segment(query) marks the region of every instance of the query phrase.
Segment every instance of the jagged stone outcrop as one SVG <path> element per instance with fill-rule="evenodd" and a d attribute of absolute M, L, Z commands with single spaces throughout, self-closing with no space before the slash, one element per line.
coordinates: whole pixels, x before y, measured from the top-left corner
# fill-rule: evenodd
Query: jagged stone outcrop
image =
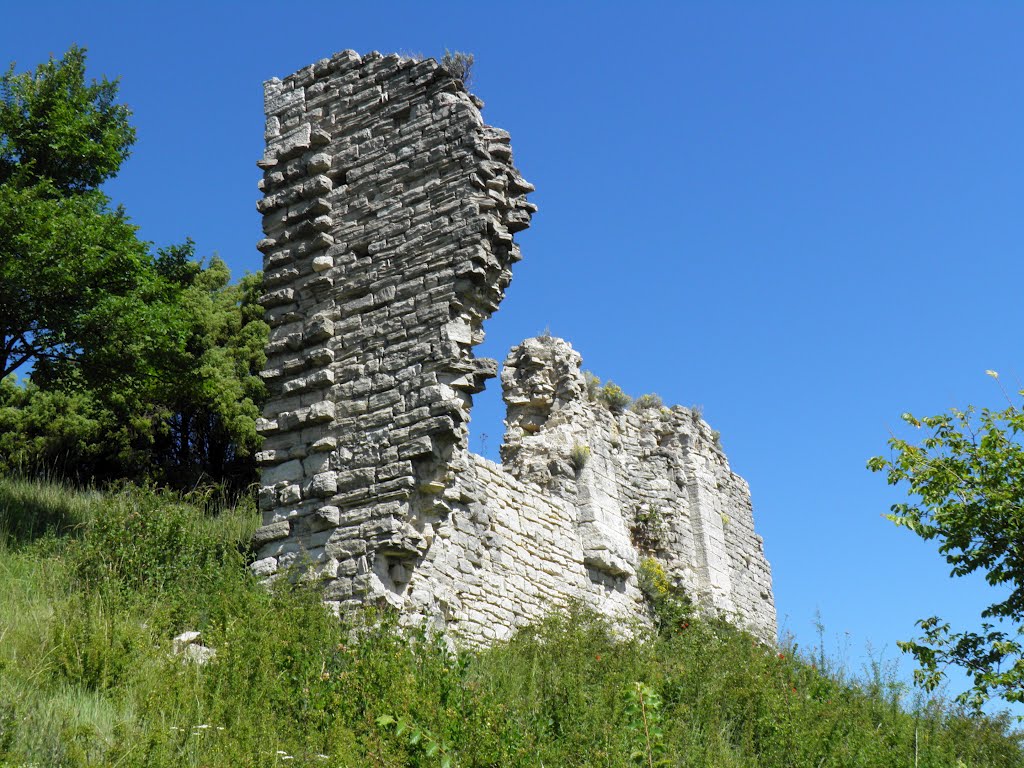
<path fill-rule="evenodd" d="M 501 377 L 509 409 L 502 467 L 468 452 L 467 426 L 472 397 L 497 370 L 496 361 L 474 358 L 472 348 L 483 340 L 482 324 L 498 307 L 520 254 L 512 235 L 528 225 L 535 208 L 525 197 L 534 188 L 514 169 L 508 134 L 483 124 L 480 102 L 437 63 L 346 51 L 265 86 L 267 120 L 263 191 L 265 309 L 271 331 L 265 377 L 272 395 L 258 426 L 264 437 L 260 502 L 265 524 L 256 534 L 255 574 L 270 578 L 293 566 L 325 580 L 325 598 L 338 608 L 376 600 L 396 606 L 409 621 L 432 621 L 468 642 L 489 642 L 573 599 L 622 620 L 645 615 L 635 573 L 640 557 L 654 556 L 705 605 L 720 610 L 770 640 L 776 629 L 769 574 L 753 524 L 746 484 L 731 472 L 707 425 L 684 408 L 615 414 L 589 399 L 577 352 L 558 338 L 530 339 L 513 349 Z"/>

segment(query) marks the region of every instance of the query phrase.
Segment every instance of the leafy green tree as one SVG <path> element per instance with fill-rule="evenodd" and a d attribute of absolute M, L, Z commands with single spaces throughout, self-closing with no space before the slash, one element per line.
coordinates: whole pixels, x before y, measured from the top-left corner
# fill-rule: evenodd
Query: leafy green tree
<path fill-rule="evenodd" d="M 158 461 L 170 481 L 195 484 L 205 476 L 238 485 L 256 480 L 252 454 L 261 442 L 254 425 L 267 392 L 259 374 L 266 359 L 264 349 L 269 332 L 259 302 L 261 274 L 249 275 L 233 285 L 227 265 L 215 256 L 204 269 L 194 262 L 192 241 L 174 252 L 164 251 L 158 261 L 157 268 L 183 286 L 176 305 L 184 324 L 183 344 L 164 362 L 159 389 L 152 398 L 164 407 L 165 417 L 156 448 L 160 453 Z"/>
<path fill-rule="evenodd" d="M 256 477 L 252 455 L 259 442 L 253 425 L 265 393 L 259 373 L 267 331 L 257 299 L 260 276 L 249 276 L 234 285 L 224 262 L 197 263 L 192 241 L 151 253 L 121 207 L 113 208 L 98 186 L 116 174 L 135 139 L 128 108 L 116 103 L 117 81 L 85 82 L 85 50 L 74 46 L 59 61 L 52 59 L 31 73 L 16 74 L 13 65 L 0 79 L 0 468 L 58 472 L 62 476 L 86 480 L 125 478 L 191 486 L 204 480 L 242 486 Z M 4 376 L 31 368 L 31 380 L 20 387 Z"/>
<path fill-rule="evenodd" d="M 136 291 L 149 262 L 148 247 L 139 241 L 122 208 L 114 208 L 98 187 L 117 172 L 135 138 L 127 107 L 115 103 L 117 82 L 85 82 L 85 49 L 72 47 L 59 61 L 52 59 L 29 73 L 16 73 L 13 64 L 0 78 L 0 378 L 26 365 L 71 360 L 95 340 L 94 335 L 110 317 L 117 316 L 125 297 Z"/>
<path fill-rule="evenodd" d="M 253 454 L 260 441 L 254 426 L 266 393 L 259 373 L 265 360 L 264 349 L 268 331 L 258 302 L 261 275 L 249 275 L 234 284 L 223 261 L 214 258 L 207 267 L 185 260 L 176 278 L 154 277 L 144 311 L 164 322 L 169 330 L 158 345 L 139 333 L 134 316 L 140 309 L 127 300 L 123 317 L 112 318 L 108 334 L 87 350 L 79 364 L 33 373 L 32 379 L 19 387 L 10 376 L 0 384 L 0 469 L 58 473 L 61 477 L 99 481 L 126 478 L 188 488 L 204 482 L 222 483 L 236 490 L 256 480 Z M 156 270 L 168 272 L 167 252 L 192 254 L 192 244 L 162 252 Z M 97 371 L 118 355 L 117 375 L 102 378 Z"/>
<path fill-rule="evenodd" d="M 977 708 L 995 695 L 1011 702 L 1024 702 L 1024 450 L 1024 410 L 1008 397 L 1008 406 L 1001 410 L 952 409 L 950 413 L 920 419 L 907 412 L 901 417 L 910 426 L 926 434 L 918 444 L 896 437 L 890 438 L 891 458 L 876 456 L 868 462 L 869 470 L 886 473 L 889 485 L 905 484 L 912 500 L 893 505 L 888 519 L 927 540 L 935 540 L 954 577 L 980 572 L 991 586 L 997 587 L 1000 598 L 983 610 L 979 628 L 958 632 L 936 615 L 918 621 L 924 636 L 899 646 L 915 657 L 919 666 L 914 679 L 928 691 L 937 687 L 950 665 L 964 669 L 973 680 L 973 686 L 958 699 Z"/>

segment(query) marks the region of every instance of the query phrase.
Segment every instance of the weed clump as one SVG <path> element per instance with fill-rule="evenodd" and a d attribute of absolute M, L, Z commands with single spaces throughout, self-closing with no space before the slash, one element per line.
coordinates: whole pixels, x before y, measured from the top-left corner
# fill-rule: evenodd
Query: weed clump
<path fill-rule="evenodd" d="M 617 385 L 609 381 L 598 391 L 597 400 L 614 413 L 620 413 L 626 410 L 632 402 L 632 398 L 628 395 Z"/>
<path fill-rule="evenodd" d="M 569 458 L 570 463 L 577 474 L 581 471 L 591 458 L 591 451 L 588 445 L 575 444 L 570 451 Z"/>
<path fill-rule="evenodd" d="M 473 78 L 472 73 L 474 62 L 474 54 L 458 51 L 452 51 L 446 48 L 440 63 L 443 68 L 453 77 L 460 81 L 468 88 L 471 86 Z"/>
<path fill-rule="evenodd" d="M 664 404 L 660 396 L 654 393 L 640 395 L 634 402 L 632 406 L 635 411 L 640 412 L 650 409 L 662 409 Z"/>
<path fill-rule="evenodd" d="M 640 551 L 653 552 L 660 547 L 667 532 L 667 523 L 661 510 L 653 504 L 637 507 L 634 517 L 634 522 L 631 528 L 631 539 L 633 543 Z"/>

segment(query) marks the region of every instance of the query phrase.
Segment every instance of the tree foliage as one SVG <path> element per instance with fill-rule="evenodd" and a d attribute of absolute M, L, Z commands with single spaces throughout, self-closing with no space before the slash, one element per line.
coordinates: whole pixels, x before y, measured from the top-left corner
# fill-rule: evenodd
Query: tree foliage
<path fill-rule="evenodd" d="M 136 479 L 188 488 L 207 480 L 241 488 L 256 478 L 252 456 L 260 441 L 254 426 L 266 392 L 258 373 L 263 364 L 267 330 L 257 298 L 261 276 L 252 274 L 233 284 L 225 263 L 214 258 L 207 267 L 191 262 L 184 283 L 151 276 L 161 290 L 150 290 L 149 302 L 126 308 L 126 315 L 112 320 L 109 333 L 86 351 L 80 364 L 51 368 L 35 373 L 29 382 L 18 386 L 10 376 L 0 384 L 0 469 L 53 473 L 82 480 Z M 142 309 L 165 324 L 164 343 L 156 344 L 138 335 L 135 314 Z M 121 359 L 107 377 L 99 375 L 105 364 L 120 355 Z"/>
<path fill-rule="evenodd" d="M 27 364 L 71 359 L 95 339 L 91 336 L 119 311 L 118 304 L 138 287 L 147 263 L 147 249 L 120 208 L 111 209 L 109 200 L 99 189 L 99 184 L 116 174 L 135 137 L 126 106 L 116 104 L 117 83 L 108 81 L 85 83 L 85 50 L 73 46 L 59 62 L 53 59 L 30 73 L 16 73 L 13 64 L 0 79 L 0 378 Z"/>
<path fill-rule="evenodd" d="M 130 112 L 126 105 L 116 104 L 118 86 L 116 81 L 85 82 L 86 49 L 73 45 L 59 62 L 51 59 L 31 73 L 16 73 L 14 62 L 0 79 L 0 183 L 27 186 L 46 181 L 62 194 L 84 193 L 95 189 L 116 174 L 135 140 L 135 130 L 129 123 Z"/>
<path fill-rule="evenodd" d="M 19 75 L 12 66 L 0 79 L 0 470 L 56 471 L 63 476 L 100 481 L 125 477 L 187 486 L 206 479 L 240 485 L 254 478 L 252 454 L 259 441 L 253 425 L 265 392 L 259 374 L 267 332 L 256 298 L 260 277 L 251 275 L 234 285 L 224 261 L 197 262 L 192 241 L 151 252 L 121 207 L 114 208 L 99 186 L 117 173 L 135 138 L 128 107 L 117 103 L 117 81 L 85 81 L 85 50 L 74 46 L 62 57 Z M 21 386 L 6 376 L 31 369 L 31 380 Z"/>
<path fill-rule="evenodd" d="M 891 458 L 874 457 L 867 464 L 872 471 L 885 471 L 890 485 L 905 484 L 912 500 L 893 505 L 888 519 L 927 540 L 935 540 L 954 577 L 979 572 L 997 591 L 998 599 L 982 611 L 978 629 L 957 631 L 936 615 L 918 621 L 923 637 L 899 644 L 919 662 L 914 678 L 929 691 L 940 683 L 948 666 L 962 667 L 973 679 L 973 686 L 959 700 L 977 707 L 995 695 L 1011 702 L 1024 702 L 1024 451 L 1024 410 L 1011 400 L 1003 410 L 969 408 L 922 419 L 905 412 L 903 421 L 927 435 L 917 444 L 897 437 L 890 438 Z"/>

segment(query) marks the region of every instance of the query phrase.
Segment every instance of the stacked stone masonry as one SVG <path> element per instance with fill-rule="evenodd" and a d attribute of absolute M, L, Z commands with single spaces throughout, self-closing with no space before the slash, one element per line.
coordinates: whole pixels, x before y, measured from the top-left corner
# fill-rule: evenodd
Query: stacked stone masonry
<path fill-rule="evenodd" d="M 436 62 L 345 51 L 265 86 L 266 150 L 261 166 L 265 308 L 271 331 L 264 377 L 272 395 L 257 426 L 262 434 L 260 504 L 265 524 L 256 532 L 254 573 L 269 580 L 292 568 L 325 581 L 325 599 L 339 610 L 370 602 L 394 605 L 409 623 L 430 621 L 467 644 L 489 643 L 572 602 L 583 603 L 620 622 L 643 621 L 647 610 L 637 582 L 637 567 L 652 557 L 700 603 L 773 642 L 776 630 L 770 571 L 755 531 L 748 487 L 730 468 L 708 424 L 686 408 L 614 412 L 591 398 L 574 349 L 551 336 L 527 340 L 511 351 L 500 376 L 508 411 L 501 466 L 468 451 L 468 425 L 472 398 L 499 369 L 495 361 L 473 357 L 486 319 L 497 309 L 520 254 L 512 235 L 528 226 L 535 208 L 525 197 L 534 188 L 514 169 L 508 133 L 483 124 L 480 101 Z"/>

